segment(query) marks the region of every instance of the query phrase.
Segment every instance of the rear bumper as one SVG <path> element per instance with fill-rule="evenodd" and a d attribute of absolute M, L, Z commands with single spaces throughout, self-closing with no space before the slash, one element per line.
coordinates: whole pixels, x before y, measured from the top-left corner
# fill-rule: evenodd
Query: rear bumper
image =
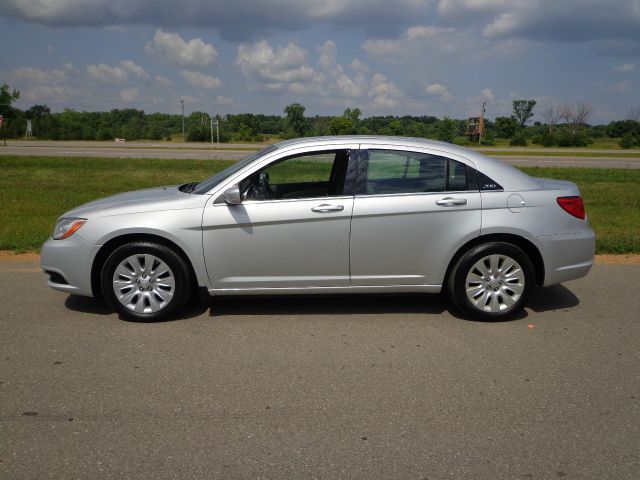
<path fill-rule="evenodd" d="M 535 237 L 539 243 L 545 266 L 545 272 L 544 287 L 575 279 L 585 276 L 593 266 L 595 255 L 595 233 L 588 227 L 587 229 L 575 234 L 551 235 Z"/>
<path fill-rule="evenodd" d="M 69 293 L 86 296 L 93 296 L 91 285 L 91 265 L 99 247 L 85 242 L 79 235 L 75 234 L 63 240 L 56 240 L 50 239 L 45 242 L 41 250 L 41 267 L 49 277 L 47 283 L 50 288 Z"/>

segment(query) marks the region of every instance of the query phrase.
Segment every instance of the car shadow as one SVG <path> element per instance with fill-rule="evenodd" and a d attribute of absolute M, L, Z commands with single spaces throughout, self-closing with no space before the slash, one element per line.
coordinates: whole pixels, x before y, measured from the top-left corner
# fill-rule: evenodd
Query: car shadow
<path fill-rule="evenodd" d="M 65 301 L 65 307 L 73 311 L 105 316 L 117 313 L 102 299 L 73 295 L 69 295 Z M 194 298 L 190 300 L 179 315 L 169 320 L 149 321 L 143 323 L 159 323 L 183 320 L 198 317 L 211 308 L 209 302 L 205 302 L 197 299 L 194 294 Z M 138 322 L 128 319 L 118 314 L 119 319 L 127 322 L 138 323 Z"/>
<path fill-rule="evenodd" d="M 233 296 L 212 298 L 210 302 L 210 315 L 214 317 L 232 315 L 296 315 L 319 314 L 377 314 L 400 313 L 416 313 L 439 314 L 448 309 L 448 303 L 446 297 L 440 294 L 387 294 L 379 295 L 367 294 L 353 295 L 345 294 L 341 295 L 250 296 L 237 297 Z"/>
<path fill-rule="evenodd" d="M 203 301 L 194 296 L 179 315 L 172 319 L 158 322 L 177 321 L 197 317 L 207 312 L 212 317 L 232 316 L 309 315 L 392 314 L 406 314 L 417 313 L 437 315 L 446 311 L 456 318 L 466 320 L 453 306 L 446 295 L 442 294 L 401 294 L 319 295 L 271 296 L 222 296 L 208 299 Z M 581 302 L 569 289 L 562 285 L 548 287 L 535 287 L 526 305 L 529 310 L 538 313 L 575 307 Z M 69 295 L 64 304 L 69 310 L 98 315 L 111 315 L 115 313 L 103 300 L 75 295 Z M 520 320 L 528 316 L 528 311 L 524 310 L 505 321 Z M 118 316 L 124 321 L 130 320 Z"/>
<path fill-rule="evenodd" d="M 103 300 L 95 298 L 76 295 L 69 295 L 65 301 L 65 307 L 70 310 L 78 312 L 87 313 L 98 315 L 109 315 L 114 313 L 114 310 L 109 307 Z"/>
<path fill-rule="evenodd" d="M 527 303 L 527 307 L 538 313 L 555 310 L 571 308 L 579 305 L 580 301 L 574 293 L 562 284 L 546 287 L 536 287 L 532 292 Z"/>

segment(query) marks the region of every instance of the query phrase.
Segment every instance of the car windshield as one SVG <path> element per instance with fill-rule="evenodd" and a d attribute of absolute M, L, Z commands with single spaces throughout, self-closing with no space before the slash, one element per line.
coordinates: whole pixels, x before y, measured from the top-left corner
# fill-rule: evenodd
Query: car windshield
<path fill-rule="evenodd" d="M 273 145 L 269 145 L 263 149 L 241 160 L 222 171 L 197 184 L 191 193 L 198 194 L 205 194 L 221 182 L 237 172 L 258 158 L 271 152 L 278 148 Z"/>

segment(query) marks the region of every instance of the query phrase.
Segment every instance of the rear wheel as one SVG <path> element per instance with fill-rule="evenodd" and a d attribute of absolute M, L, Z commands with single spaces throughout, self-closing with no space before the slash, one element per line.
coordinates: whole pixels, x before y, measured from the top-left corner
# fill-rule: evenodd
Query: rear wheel
<path fill-rule="evenodd" d="M 528 256 L 519 248 L 511 244 L 499 242 L 493 242 L 474 247 L 462 256 L 453 267 L 448 280 L 448 293 L 455 306 L 469 317 L 485 320 L 496 320 L 508 318 L 521 310 L 534 284 L 534 268 Z"/>
<path fill-rule="evenodd" d="M 187 264 L 178 254 L 166 246 L 150 242 L 133 242 L 121 246 L 112 252 L 103 266 L 101 277 L 101 286 L 103 294 L 108 303 L 125 318 L 137 321 L 153 321 L 165 319 L 177 313 L 183 306 L 191 291 L 191 279 Z"/>

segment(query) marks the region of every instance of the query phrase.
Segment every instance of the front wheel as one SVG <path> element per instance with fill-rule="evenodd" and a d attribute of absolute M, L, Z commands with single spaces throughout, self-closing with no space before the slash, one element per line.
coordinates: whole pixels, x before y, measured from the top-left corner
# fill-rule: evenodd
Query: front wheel
<path fill-rule="evenodd" d="M 457 308 L 470 317 L 485 320 L 497 320 L 509 318 L 523 308 L 525 302 L 534 284 L 534 268 L 529 257 L 519 248 L 509 243 L 493 242 L 477 246 L 465 253 L 456 263 L 450 273 L 447 287 L 450 298 Z"/>
<path fill-rule="evenodd" d="M 176 253 L 166 246 L 150 242 L 131 242 L 117 248 L 108 258 L 103 267 L 101 277 L 101 286 L 104 297 L 110 305 L 124 317 L 136 321 L 156 321 L 170 317 L 180 310 L 189 296 L 191 289 L 191 280 L 188 267 L 183 259 Z"/>

